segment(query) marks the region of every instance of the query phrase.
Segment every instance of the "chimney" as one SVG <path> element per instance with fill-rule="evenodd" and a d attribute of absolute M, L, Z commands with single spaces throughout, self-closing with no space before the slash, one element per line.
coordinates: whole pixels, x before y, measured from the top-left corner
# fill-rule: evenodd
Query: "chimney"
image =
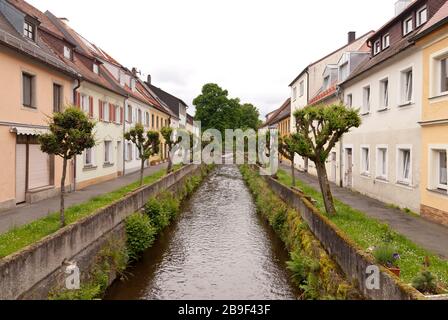
<path fill-rule="evenodd" d="M 151 76 L 152 75 L 148 74 L 147 79 L 147 83 L 151 85 L 152 84 L 151 82 L 152 78 L 151 80 Z"/>
<path fill-rule="evenodd" d="M 353 43 L 356 39 L 356 32 L 352 31 L 348 32 L 348 44 L 349 44 Z"/>
<path fill-rule="evenodd" d="M 132 68 L 132 74 L 135 76 L 137 76 L 137 69 L 136 68 Z"/>
<path fill-rule="evenodd" d="M 397 16 L 403 12 L 409 5 L 412 1 L 413 0 L 398 0 L 395 4 L 395 16 Z"/>

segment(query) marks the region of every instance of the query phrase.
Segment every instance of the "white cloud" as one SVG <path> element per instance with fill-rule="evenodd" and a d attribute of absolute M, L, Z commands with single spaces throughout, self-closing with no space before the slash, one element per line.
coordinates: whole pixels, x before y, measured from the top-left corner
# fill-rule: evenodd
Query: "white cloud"
<path fill-rule="evenodd" d="M 289 94 L 288 84 L 309 63 L 346 43 L 348 31 L 357 31 L 358 36 L 382 25 L 393 15 L 394 0 L 361 1 L 357 0 L 324 0 L 308 1 L 286 0 L 273 1 L 257 0 L 228 0 L 224 1 L 198 0 L 187 1 L 181 0 L 129 0 L 125 1 L 95 0 L 62 1 L 58 0 L 28 0 L 42 11 L 49 10 L 59 17 L 67 17 L 72 27 L 88 39 L 101 47 L 127 67 L 136 67 L 146 73 L 151 73 L 154 84 L 172 92 L 190 104 L 206 82 L 215 82 L 229 90 L 231 96 L 239 96 L 243 102 L 250 102 L 259 107 L 262 115 L 281 105 Z"/>

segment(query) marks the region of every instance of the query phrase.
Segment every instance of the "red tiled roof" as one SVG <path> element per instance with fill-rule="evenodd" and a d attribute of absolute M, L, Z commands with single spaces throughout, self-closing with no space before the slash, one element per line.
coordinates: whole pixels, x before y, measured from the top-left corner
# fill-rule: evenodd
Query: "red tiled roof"
<path fill-rule="evenodd" d="M 334 84 L 327 89 L 317 95 L 309 101 L 309 105 L 313 105 L 318 103 L 323 100 L 335 94 L 337 90 L 337 86 L 338 85 Z"/>

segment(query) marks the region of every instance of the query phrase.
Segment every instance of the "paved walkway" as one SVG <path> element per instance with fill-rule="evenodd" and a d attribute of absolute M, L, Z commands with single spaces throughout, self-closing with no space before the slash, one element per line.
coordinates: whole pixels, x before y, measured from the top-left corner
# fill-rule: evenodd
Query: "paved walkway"
<path fill-rule="evenodd" d="M 405 236 L 413 242 L 443 258 L 448 259 L 448 228 L 439 224 L 417 217 L 405 213 L 397 209 L 390 208 L 384 203 L 366 196 L 353 192 L 348 189 L 340 187 L 334 184 L 331 184 L 332 193 L 335 198 L 357 210 L 364 212 L 369 216 L 387 224 L 397 232 Z M 298 179 L 318 190 L 320 190 L 317 177 L 297 171 L 296 175 Z M 290 174 L 290 167 L 281 165 L 282 169 Z"/>
<path fill-rule="evenodd" d="M 48 199 L 32 204 L 23 205 L 11 210 L 0 212 L 0 234 L 2 234 L 12 229 L 12 228 L 24 225 L 58 211 L 60 206 L 60 197 L 59 196 Z M 113 180 L 91 186 L 88 187 L 82 190 L 67 194 L 65 202 L 66 208 L 78 204 L 85 202 L 97 196 L 114 191 L 122 187 L 130 184 L 139 180 L 139 172 L 135 172 L 128 175 L 123 176 Z M 156 166 L 152 166 L 146 169 L 144 174 L 147 176 L 164 168 L 168 165 L 165 163 Z"/>

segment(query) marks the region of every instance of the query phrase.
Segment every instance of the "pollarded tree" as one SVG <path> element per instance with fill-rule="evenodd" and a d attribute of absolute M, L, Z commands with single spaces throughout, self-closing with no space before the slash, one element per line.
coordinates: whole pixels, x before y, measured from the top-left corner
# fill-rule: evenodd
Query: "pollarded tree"
<path fill-rule="evenodd" d="M 144 165 L 147 160 L 151 157 L 155 155 L 159 152 L 160 142 L 160 137 L 158 132 L 154 131 L 149 131 L 145 133 L 144 127 L 140 124 L 138 124 L 133 128 L 124 134 L 124 138 L 129 141 L 133 142 L 136 146 L 138 151 L 141 162 L 140 175 L 140 186 L 144 185 L 143 184 Z"/>
<path fill-rule="evenodd" d="M 77 155 L 81 155 L 85 149 L 91 148 L 95 146 L 95 142 L 93 130 L 96 124 L 88 118 L 85 113 L 77 108 L 68 105 L 64 112 L 54 114 L 49 123 L 50 132 L 39 137 L 39 141 L 42 151 L 49 154 L 59 156 L 63 159 L 63 169 L 61 181 L 60 210 L 60 223 L 61 227 L 65 227 L 65 183 L 67 172 L 67 167 L 68 161 L 72 159 Z"/>
<path fill-rule="evenodd" d="M 291 165 L 292 182 L 292 186 L 296 185 L 295 173 L 295 169 L 294 162 L 295 154 L 299 152 L 297 137 L 293 135 L 294 136 L 287 136 L 279 138 L 279 153 L 288 160 L 290 161 Z"/>
<path fill-rule="evenodd" d="M 173 162 L 172 157 L 173 157 L 172 153 L 172 149 L 182 141 L 182 139 L 179 135 L 176 140 L 174 136 L 173 138 L 173 128 L 169 127 L 163 127 L 161 130 L 161 134 L 163 137 L 168 148 L 169 155 L 168 156 L 168 165 L 167 172 L 170 173 L 172 172 Z"/>
<path fill-rule="evenodd" d="M 324 201 L 326 212 L 332 215 L 336 214 L 336 212 L 328 178 L 325 164 L 331 151 L 344 134 L 350 131 L 351 128 L 356 128 L 361 125 L 361 121 L 358 110 L 346 107 L 342 104 L 335 104 L 331 105 L 323 105 L 311 106 L 295 111 L 294 116 L 296 117 L 297 131 L 293 136 L 297 143 L 297 152 L 298 154 L 311 160 L 315 163 L 317 171 L 319 183 Z"/>

